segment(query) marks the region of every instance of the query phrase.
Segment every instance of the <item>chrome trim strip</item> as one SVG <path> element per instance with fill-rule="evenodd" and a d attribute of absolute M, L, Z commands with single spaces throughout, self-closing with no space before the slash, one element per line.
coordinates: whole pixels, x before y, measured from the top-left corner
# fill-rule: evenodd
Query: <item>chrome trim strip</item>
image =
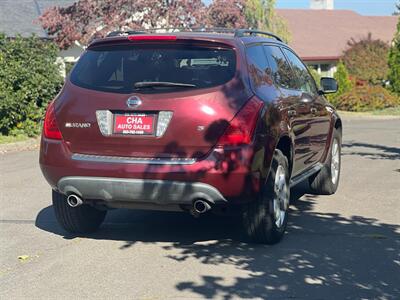
<path fill-rule="evenodd" d="M 138 158 L 130 157 L 110 156 L 92 155 L 75 153 L 71 156 L 73 160 L 89 162 L 113 163 L 134 164 L 138 164 L 173 165 L 190 165 L 195 163 L 197 159 L 185 158 Z"/>

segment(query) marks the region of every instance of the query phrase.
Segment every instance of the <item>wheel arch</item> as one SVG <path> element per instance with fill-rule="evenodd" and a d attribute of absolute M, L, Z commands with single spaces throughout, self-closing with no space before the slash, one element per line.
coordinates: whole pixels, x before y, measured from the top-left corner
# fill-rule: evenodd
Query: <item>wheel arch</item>
<path fill-rule="evenodd" d="M 289 169 L 290 174 L 292 174 L 293 166 L 293 159 L 294 153 L 293 149 L 294 149 L 292 140 L 288 135 L 284 135 L 280 137 L 279 136 L 275 149 L 276 149 L 280 150 L 283 154 L 288 159 Z"/>
<path fill-rule="evenodd" d="M 343 129 L 342 125 L 342 122 L 340 118 L 341 117 L 337 117 L 335 121 L 334 128 L 340 131 L 341 135 L 342 133 L 342 127 Z"/>
<path fill-rule="evenodd" d="M 338 130 L 340 134 L 340 136 L 342 136 L 343 126 L 342 121 L 340 117 L 337 112 L 333 110 L 332 113 L 331 118 L 331 122 L 328 136 L 323 156 L 322 156 L 320 161 L 321 163 L 325 163 L 332 143 L 334 130 Z"/>

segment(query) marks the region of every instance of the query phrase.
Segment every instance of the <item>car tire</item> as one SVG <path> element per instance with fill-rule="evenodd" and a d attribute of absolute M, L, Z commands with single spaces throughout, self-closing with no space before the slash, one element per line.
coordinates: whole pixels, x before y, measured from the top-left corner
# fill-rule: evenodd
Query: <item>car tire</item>
<path fill-rule="evenodd" d="M 339 183 L 340 176 L 341 160 L 341 133 L 335 128 L 333 132 L 333 137 L 326 162 L 320 171 L 315 174 L 309 178 L 310 189 L 312 194 L 321 195 L 329 195 L 333 194 L 337 191 Z"/>
<path fill-rule="evenodd" d="M 57 192 L 53 190 L 52 195 L 52 200 L 56 218 L 60 225 L 67 231 L 73 233 L 90 233 L 96 231 L 100 226 L 104 220 L 106 215 L 107 211 L 100 210 L 93 207 L 87 204 L 83 204 L 76 207 L 72 207 L 68 205 L 67 201 L 66 196 Z"/>
<path fill-rule="evenodd" d="M 290 198 L 289 173 L 289 168 L 287 159 L 280 150 L 275 150 L 268 179 L 261 188 L 259 198 L 249 203 L 244 210 L 243 218 L 244 226 L 247 236 L 254 242 L 265 244 L 274 244 L 279 242 L 282 238 L 285 232 L 287 226 L 289 202 Z"/>

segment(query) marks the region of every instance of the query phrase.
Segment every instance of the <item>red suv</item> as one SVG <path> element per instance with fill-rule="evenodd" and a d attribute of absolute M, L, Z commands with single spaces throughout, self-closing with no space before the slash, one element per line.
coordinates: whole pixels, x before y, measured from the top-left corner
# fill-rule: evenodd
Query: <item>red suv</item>
<path fill-rule="evenodd" d="M 159 33 L 113 32 L 109 37 L 92 42 L 73 69 L 62 90 L 47 109 L 41 142 L 40 163 L 43 174 L 53 189 L 53 204 L 58 222 L 68 231 L 78 233 L 90 232 L 98 229 L 110 208 L 121 208 L 187 211 L 196 216 L 209 211 L 238 207 L 242 213 L 245 230 L 254 241 L 272 244 L 282 239 L 287 223 L 290 188 L 305 179 L 309 179 L 311 192 L 318 194 L 332 194 L 337 190 L 339 179 L 342 123 L 334 108 L 323 95 L 337 91 L 336 80 L 322 77 L 320 89 L 315 83 L 307 68 L 293 51 L 274 34 L 250 30 L 240 29 L 229 31 Z"/>

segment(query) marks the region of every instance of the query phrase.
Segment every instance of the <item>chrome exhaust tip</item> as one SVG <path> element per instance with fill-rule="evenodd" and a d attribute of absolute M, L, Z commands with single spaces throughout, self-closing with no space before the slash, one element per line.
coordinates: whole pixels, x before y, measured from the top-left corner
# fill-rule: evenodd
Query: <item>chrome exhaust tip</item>
<path fill-rule="evenodd" d="M 202 214 L 206 212 L 211 209 L 211 207 L 209 203 L 203 200 L 202 200 L 198 199 L 200 200 L 196 200 L 193 205 L 193 211 L 198 214 Z"/>
<path fill-rule="evenodd" d="M 82 199 L 78 196 L 74 194 L 72 194 L 67 197 L 67 202 L 70 207 L 77 207 L 83 204 L 83 203 Z"/>

